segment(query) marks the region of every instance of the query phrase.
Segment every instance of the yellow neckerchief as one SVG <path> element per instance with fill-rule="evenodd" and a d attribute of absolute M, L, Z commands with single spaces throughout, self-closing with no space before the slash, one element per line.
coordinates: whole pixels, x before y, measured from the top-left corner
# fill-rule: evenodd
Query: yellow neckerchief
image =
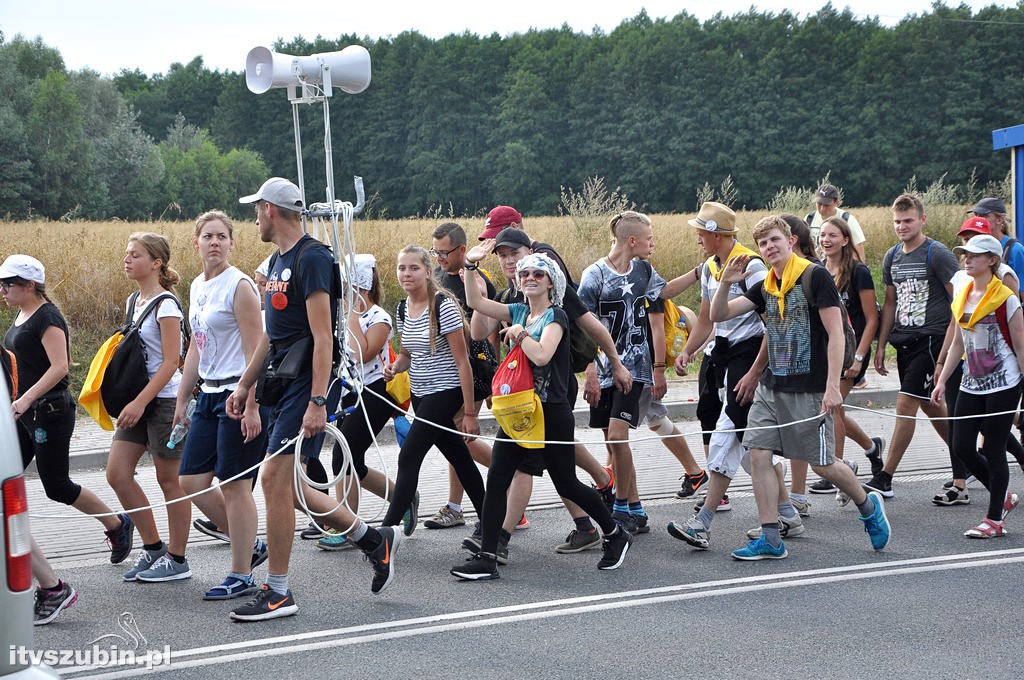
<path fill-rule="evenodd" d="M 977 322 L 992 313 L 1002 305 L 1014 293 L 997 277 L 992 275 L 984 294 L 967 322 L 962 321 L 966 300 L 974 286 L 974 280 L 969 281 L 959 292 L 951 304 L 952 311 L 960 327 L 971 330 Z"/>
<path fill-rule="evenodd" d="M 774 268 L 770 269 L 763 285 L 765 291 L 778 298 L 780 318 L 784 319 L 785 296 L 795 285 L 806 268 L 812 264 L 810 262 L 793 254 L 787 263 L 784 270 L 781 285 L 776 276 Z"/>
<path fill-rule="evenodd" d="M 727 264 L 730 260 L 739 255 L 745 255 L 751 257 L 760 257 L 758 254 L 736 241 L 725 262 Z M 715 256 L 707 258 L 707 265 L 709 270 L 716 281 L 721 281 L 722 268 L 719 268 L 715 261 Z"/>

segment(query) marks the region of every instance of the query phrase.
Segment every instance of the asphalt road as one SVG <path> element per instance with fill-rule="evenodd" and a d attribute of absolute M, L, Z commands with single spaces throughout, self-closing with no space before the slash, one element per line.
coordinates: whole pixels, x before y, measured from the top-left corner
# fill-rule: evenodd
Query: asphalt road
<path fill-rule="evenodd" d="M 563 510 L 532 510 L 531 529 L 515 532 L 510 562 L 497 582 L 459 583 L 446 571 L 466 554 L 458 545 L 467 530 L 418 531 L 395 552 L 398 580 L 381 595 L 369 594 L 370 568 L 357 551 L 325 553 L 296 538 L 290 579 L 300 611 L 295 617 L 260 623 L 233 623 L 226 616 L 234 602 L 201 602 L 203 590 L 221 580 L 229 558 L 226 544 L 199 544 L 190 549 L 193 579 L 165 584 L 121 583 L 122 566 L 103 563 L 100 556 L 62 562 L 61 571 L 83 594 L 53 625 L 35 630 L 38 649 L 87 650 L 94 638 L 119 632 L 118 619 L 125 611 L 134 616 L 143 649 L 171 649 L 171 664 L 154 669 L 176 678 L 337 678 L 562 677 L 647 678 L 704 676 L 749 677 L 997 677 L 1020 672 L 1022 533 L 991 541 L 966 540 L 961 532 L 980 521 L 988 494 L 977 488 L 970 506 L 938 509 L 928 501 L 944 474 L 938 471 L 901 479 L 887 509 L 894 528 L 890 548 L 875 554 L 853 508 L 838 508 L 829 496 L 814 497 L 806 535 L 788 540 L 790 558 L 775 562 L 741 563 L 729 559 L 728 552 L 744 543 L 743 532 L 756 522 L 753 498 L 743 491 L 732 494 L 734 510 L 716 516 L 710 552 L 696 552 L 663 531 L 667 521 L 687 516 L 693 502 L 666 500 L 648 502 L 653 532 L 639 537 L 621 570 L 598 572 L 598 551 L 559 556 L 552 551 L 571 527 Z M 65 669 L 67 677 L 130 677 L 145 671 L 129 668 L 93 670 Z M 1024 477 L 1014 469 L 1010 487 L 1024 489 Z"/>

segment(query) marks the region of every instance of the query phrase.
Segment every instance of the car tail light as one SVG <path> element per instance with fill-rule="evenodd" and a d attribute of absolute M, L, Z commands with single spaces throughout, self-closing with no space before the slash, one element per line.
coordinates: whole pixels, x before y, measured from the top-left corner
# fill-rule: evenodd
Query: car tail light
<path fill-rule="evenodd" d="M 23 477 L 18 476 L 4 481 L 2 485 L 2 493 L 6 543 L 5 550 L 7 581 L 8 588 L 13 591 L 27 591 L 32 587 L 31 554 L 32 543 L 29 522 L 27 497 Z"/>

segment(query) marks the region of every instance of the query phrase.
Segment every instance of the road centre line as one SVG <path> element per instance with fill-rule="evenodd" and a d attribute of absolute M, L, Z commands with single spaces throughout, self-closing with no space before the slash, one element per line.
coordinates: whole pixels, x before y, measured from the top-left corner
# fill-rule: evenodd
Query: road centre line
<path fill-rule="evenodd" d="M 728 579 L 521 604 L 325 630 L 182 650 L 172 650 L 172 663 L 161 670 L 178 670 L 318 650 L 424 635 L 626 608 L 797 587 L 1024 562 L 1024 548 L 946 555 L 879 563 L 875 562 L 811 570 Z M 132 677 L 147 672 L 145 668 L 129 668 L 87 677 L 96 678 L 117 678 Z M 85 667 L 59 669 L 66 676 L 98 669 Z M 311 637 L 330 638 L 315 642 L 309 642 Z"/>

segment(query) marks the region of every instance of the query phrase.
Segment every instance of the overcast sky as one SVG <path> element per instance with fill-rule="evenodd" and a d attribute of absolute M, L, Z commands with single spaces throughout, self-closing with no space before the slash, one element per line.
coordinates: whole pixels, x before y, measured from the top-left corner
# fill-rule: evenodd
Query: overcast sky
<path fill-rule="evenodd" d="M 288 0 L 85 0 L 0 0 L 0 29 L 8 40 L 18 33 L 30 38 L 41 36 L 44 42 L 60 51 L 70 71 L 88 67 L 106 76 L 137 68 L 147 74 L 165 73 L 173 62 L 187 63 L 200 54 L 208 68 L 244 71 L 245 56 L 252 47 L 301 36 L 311 40 L 318 35 L 331 38 L 348 33 L 375 38 L 394 36 L 411 29 L 433 38 L 467 31 L 478 35 L 522 33 L 532 28 L 558 28 L 567 22 L 574 30 L 588 33 L 597 26 L 606 32 L 645 8 L 651 18 L 670 18 L 684 11 L 705 20 L 719 11 L 728 15 L 747 11 L 752 6 L 776 13 L 785 7 L 801 16 L 818 11 L 826 3 L 822 0 L 751 1 L 747 0 L 618 0 L 602 2 L 593 0 L 513 0 L 496 4 L 479 0 L 397 1 L 347 0 L 299 2 L 293 6 Z M 929 11 L 931 0 L 865 0 L 848 4 L 859 17 L 877 16 L 884 24 L 893 25 L 906 15 Z M 974 8 L 992 5 L 1014 6 L 1016 2 L 968 0 L 964 3 Z"/>

